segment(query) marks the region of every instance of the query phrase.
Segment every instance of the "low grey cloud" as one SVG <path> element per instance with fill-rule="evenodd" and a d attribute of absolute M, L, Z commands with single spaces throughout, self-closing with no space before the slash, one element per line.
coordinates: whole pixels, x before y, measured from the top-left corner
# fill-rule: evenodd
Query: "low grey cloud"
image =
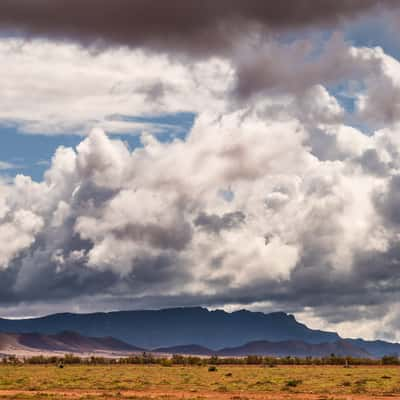
<path fill-rule="evenodd" d="M 183 250 L 190 241 L 192 236 L 191 227 L 188 222 L 181 224 L 177 221 L 176 225 L 169 228 L 170 229 L 165 229 L 157 224 L 150 224 L 146 225 L 138 224 L 128 224 L 120 228 L 115 229 L 112 233 L 118 239 L 122 240 L 128 238 L 137 242 L 142 242 L 140 241 L 148 242 L 154 247 L 166 249 L 170 248 L 178 251 Z"/>
<path fill-rule="evenodd" d="M 386 175 L 391 167 L 390 163 L 386 163 L 382 160 L 380 158 L 376 149 L 367 149 L 359 158 L 357 161 L 367 172 L 380 176 Z"/>
<path fill-rule="evenodd" d="M 238 211 L 234 212 L 226 213 L 221 216 L 214 214 L 208 214 L 203 212 L 198 215 L 194 221 L 194 225 L 199 227 L 207 231 L 212 232 L 217 234 L 224 230 L 228 230 L 238 228 L 241 224 L 245 222 L 246 217 L 242 212 Z"/>
<path fill-rule="evenodd" d="M 399 207 L 400 197 L 400 175 L 396 174 L 389 179 L 385 188 L 380 190 L 378 189 L 375 194 L 375 200 L 376 206 L 385 221 L 389 226 L 391 225 L 400 226 L 400 211 Z"/>

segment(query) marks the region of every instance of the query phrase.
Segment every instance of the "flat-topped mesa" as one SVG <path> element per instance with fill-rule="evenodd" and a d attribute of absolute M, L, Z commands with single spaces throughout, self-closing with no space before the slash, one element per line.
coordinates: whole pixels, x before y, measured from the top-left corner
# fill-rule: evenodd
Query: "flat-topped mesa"
<path fill-rule="evenodd" d="M 310 343 L 335 342 L 340 339 L 336 333 L 313 330 L 300 323 L 291 315 L 281 312 L 277 312 L 268 314 L 243 310 L 237 311 L 231 313 L 221 310 L 210 311 L 201 307 L 175 308 L 159 310 L 144 310 L 86 314 L 56 314 L 39 318 L 15 320 L 0 319 L 0 331 L 7 332 L 38 332 L 46 334 L 55 334 L 64 331 L 73 331 L 86 336 L 97 337 L 113 337 L 130 344 L 144 348 L 155 348 L 195 344 L 215 350 L 225 347 L 239 346 L 252 341 L 261 340 L 277 341 L 290 340 L 301 340 Z"/>
<path fill-rule="evenodd" d="M 297 341 L 310 344 L 335 343 L 342 339 L 337 333 L 311 329 L 296 320 L 295 316 L 281 312 L 266 313 L 243 310 L 228 312 L 221 310 L 210 310 L 200 307 L 153 310 L 122 311 L 103 313 L 79 314 L 68 313 L 51 315 L 39 318 L 24 319 L 18 320 L 0 319 L 0 332 L 21 333 L 37 332 L 41 334 L 53 335 L 61 333 L 65 335 L 69 333 L 69 340 L 72 341 L 75 334 L 96 338 L 112 338 L 142 349 L 153 349 L 192 345 L 200 346 L 208 349 L 212 352 L 225 348 L 239 347 L 248 343 L 260 341 L 275 342 L 290 342 Z M 400 344 L 381 341 L 371 341 L 344 339 L 349 344 L 365 350 L 375 357 L 381 357 L 385 355 L 400 354 Z"/>

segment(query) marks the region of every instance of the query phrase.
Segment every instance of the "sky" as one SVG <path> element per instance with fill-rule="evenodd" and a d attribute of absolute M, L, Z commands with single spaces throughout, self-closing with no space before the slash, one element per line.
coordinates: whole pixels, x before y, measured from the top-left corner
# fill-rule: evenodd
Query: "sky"
<path fill-rule="evenodd" d="M 83 312 L 192 306 L 231 310 L 286 311 L 314 328 L 335 330 L 343 336 L 400 341 L 400 46 L 400 6 L 395 0 L 308 0 L 269 2 L 261 0 L 171 0 L 167 2 L 152 0 L 4 0 L 0 1 L 0 316 L 12 318 L 43 315 L 58 312 Z"/>

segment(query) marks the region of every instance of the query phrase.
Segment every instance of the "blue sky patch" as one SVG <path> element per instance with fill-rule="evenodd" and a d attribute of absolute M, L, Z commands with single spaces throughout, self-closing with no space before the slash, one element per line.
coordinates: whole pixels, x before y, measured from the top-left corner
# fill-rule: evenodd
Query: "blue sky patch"
<path fill-rule="evenodd" d="M 75 135 L 53 135 L 25 134 L 20 132 L 16 126 L 8 125 L 0 125 L 0 163 L 7 163 L 0 170 L 0 175 L 5 176 L 12 177 L 18 174 L 30 175 L 36 182 L 42 180 L 44 172 L 48 169 L 52 157 L 59 146 L 70 147 L 74 148 L 83 140 L 83 136 Z M 142 116 L 138 117 L 118 116 L 124 120 L 158 126 L 160 129 L 156 131 L 155 135 L 161 142 L 168 142 L 176 138 L 184 139 L 192 127 L 195 119 L 195 114 L 191 113 L 175 113 L 155 116 Z M 139 135 L 119 134 L 113 134 L 112 138 L 118 138 L 126 142 L 131 150 L 142 146 Z"/>

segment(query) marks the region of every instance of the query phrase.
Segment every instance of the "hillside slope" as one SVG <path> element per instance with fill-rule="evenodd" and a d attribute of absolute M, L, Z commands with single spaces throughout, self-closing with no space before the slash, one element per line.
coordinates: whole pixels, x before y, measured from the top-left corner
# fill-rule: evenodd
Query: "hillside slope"
<path fill-rule="evenodd" d="M 400 343 L 393 343 L 380 340 L 372 341 L 368 341 L 361 339 L 345 339 L 346 342 L 351 344 L 362 348 L 367 349 L 370 354 L 375 357 L 381 357 L 385 355 L 393 355 L 400 356 Z"/>
<path fill-rule="evenodd" d="M 85 353 L 134 353 L 144 350 L 136 347 L 110 337 L 101 338 L 85 337 L 77 333 L 65 331 L 54 335 L 47 335 L 35 333 L 22 333 L 18 334 L 6 333 L 0 333 L 0 353 L 53 353 L 57 352 L 66 353 L 74 353 L 78 354 Z"/>

